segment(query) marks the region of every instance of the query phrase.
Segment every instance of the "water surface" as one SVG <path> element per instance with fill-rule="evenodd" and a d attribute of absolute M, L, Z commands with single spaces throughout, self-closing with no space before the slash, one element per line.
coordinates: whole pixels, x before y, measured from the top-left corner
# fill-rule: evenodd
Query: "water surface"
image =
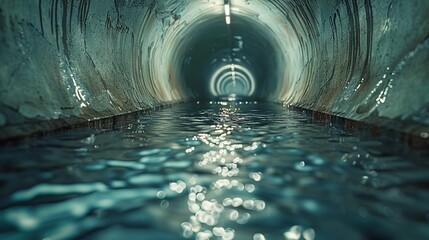
<path fill-rule="evenodd" d="M 148 113 L 143 113 L 114 124 L 113 129 L 83 129 L 61 133 L 12 146 L 5 146 L 0 149 L 0 239 L 243 239 L 429 239 L 429 152 L 411 150 L 405 145 L 393 139 L 353 135 L 336 126 L 312 122 L 305 114 L 274 104 L 249 102 L 241 104 L 237 103 L 183 104 Z"/>

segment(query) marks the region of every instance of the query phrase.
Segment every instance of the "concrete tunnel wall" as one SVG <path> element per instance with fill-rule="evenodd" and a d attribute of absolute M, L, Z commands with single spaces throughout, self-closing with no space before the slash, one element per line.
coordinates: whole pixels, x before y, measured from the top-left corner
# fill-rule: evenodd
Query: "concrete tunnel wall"
<path fill-rule="evenodd" d="M 224 0 L 162 0 L 113 0 L 109 1 L 69 0 L 0 1 L 0 139 L 24 136 L 35 132 L 177 102 L 216 98 L 216 90 L 211 89 L 210 77 L 215 71 L 213 62 L 228 61 L 227 55 L 250 70 L 254 79 L 251 97 L 305 108 L 355 120 L 376 124 L 427 137 L 429 130 L 429 17 L 429 1 L 423 0 L 402 1 L 346 0 L 319 1 L 313 0 L 230 0 L 231 12 L 231 24 L 228 29 L 225 23 Z M 235 48 L 236 40 L 245 46 L 232 53 L 228 49 Z M 233 35 L 229 44 L 218 44 Z"/>

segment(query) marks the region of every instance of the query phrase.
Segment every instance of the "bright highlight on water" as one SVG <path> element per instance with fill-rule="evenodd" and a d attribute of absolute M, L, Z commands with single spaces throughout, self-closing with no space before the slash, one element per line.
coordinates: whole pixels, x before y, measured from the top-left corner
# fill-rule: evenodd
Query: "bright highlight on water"
<path fill-rule="evenodd" d="M 127 117 L 106 129 L 84 129 L 72 132 L 57 133 L 51 136 L 0 149 L 1 170 L 0 239 L 154 239 L 286 239 L 290 240 L 341 239 L 425 239 L 429 237 L 429 213 L 427 187 L 429 172 L 428 151 L 409 150 L 406 145 L 390 138 L 375 138 L 363 135 L 354 135 L 337 126 L 313 122 L 305 114 L 274 104 L 241 101 L 233 102 L 219 102 L 178 105 L 161 110 Z"/>

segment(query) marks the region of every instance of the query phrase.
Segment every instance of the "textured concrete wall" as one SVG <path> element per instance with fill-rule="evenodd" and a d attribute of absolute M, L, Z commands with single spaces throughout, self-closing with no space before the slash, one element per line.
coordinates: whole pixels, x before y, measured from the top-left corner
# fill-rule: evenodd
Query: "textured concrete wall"
<path fill-rule="evenodd" d="M 0 9 L 1 46 L 0 53 L 0 115 L 1 137 L 26 134 L 30 131 L 53 128 L 67 124 L 105 117 L 151 107 L 172 101 L 185 100 L 186 96 L 180 94 L 181 86 L 168 79 L 167 64 L 160 61 L 163 53 L 162 42 L 167 20 L 173 22 L 170 10 L 159 4 L 155 5 L 148 1 L 131 1 L 43 0 L 35 1 L 0 1 Z M 167 7 L 177 7 L 176 3 Z"/>
<path fill-rule="evenodd" d="M 289 12 L 289 30 L 294 32 L 299 43 L 300 58 L 303 66 L 299 79 L 292 79 L 283 86 L 286 90 L 281 93 L 279 98 L 289 104 L 357 120 L 380 124 L 416 133 L 427 131 L 429 122 L 429 71 L 427 67 L 429 63 L 429 19 L 427 15 L 429 8 L 429 1 L 420 0 L 406 1 L 302 1 L 302 5 L 289 2 L 284 10 L 285 15 Z"/>
<path fill-rule="evenodd" d="M 186 101 L 195 97 L 192 81 L 188 81 L 180 65 L 189 45 L 183 44 L 188 40 L 209 34 L 210 30 L 199 27 L 217 16 L 223 17 L 223 0 L 189 1 L 61 0 L 41 0 L 27 1 L 0 1 L 0 139 L 26 135 L 35 131 L 51 129 L 65 125 L 129 112 L 173 102 Z M 272 57 L 274 69 L 269 70 L 275 73 L 265 85 L 259 80 L 259 97 L 357 120 L 389 126 L 418 134 L 428 132 L 429 120 L 429 37 L 429 1 L 421 0 L 404 1 L 400 0 L 386 1 L 363 0 L 357 1 L 276 0 L 258 1 L 231 0 L 233 15 L 244 16 L 249 25 L 258 24 L 269 29 L 263 34 L 277 51 Z"/>

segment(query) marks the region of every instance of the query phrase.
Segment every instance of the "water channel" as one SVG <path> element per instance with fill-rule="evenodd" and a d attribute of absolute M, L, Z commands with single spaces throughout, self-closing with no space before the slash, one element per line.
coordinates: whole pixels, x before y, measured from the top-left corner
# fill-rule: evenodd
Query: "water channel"
<path fill-rule="evenodd" d="M 373 137 L 368 134 L 351 133 L 338 125 L 314 121 L 304 113 L 278 104 L 239 100 L 179 104 L 157 110 L 129 115 L 105 128 L 83 128 L 55 133 L 29 141 L 3 146 L 0 150 L 0 194 L 0 239 L 234 239 L 357 239 L 429 239 L 429 194 L 427 190 L 429 179 L 429 152 L 425 150 L 413 150 L 408 145 L 388 136 Z"/>

